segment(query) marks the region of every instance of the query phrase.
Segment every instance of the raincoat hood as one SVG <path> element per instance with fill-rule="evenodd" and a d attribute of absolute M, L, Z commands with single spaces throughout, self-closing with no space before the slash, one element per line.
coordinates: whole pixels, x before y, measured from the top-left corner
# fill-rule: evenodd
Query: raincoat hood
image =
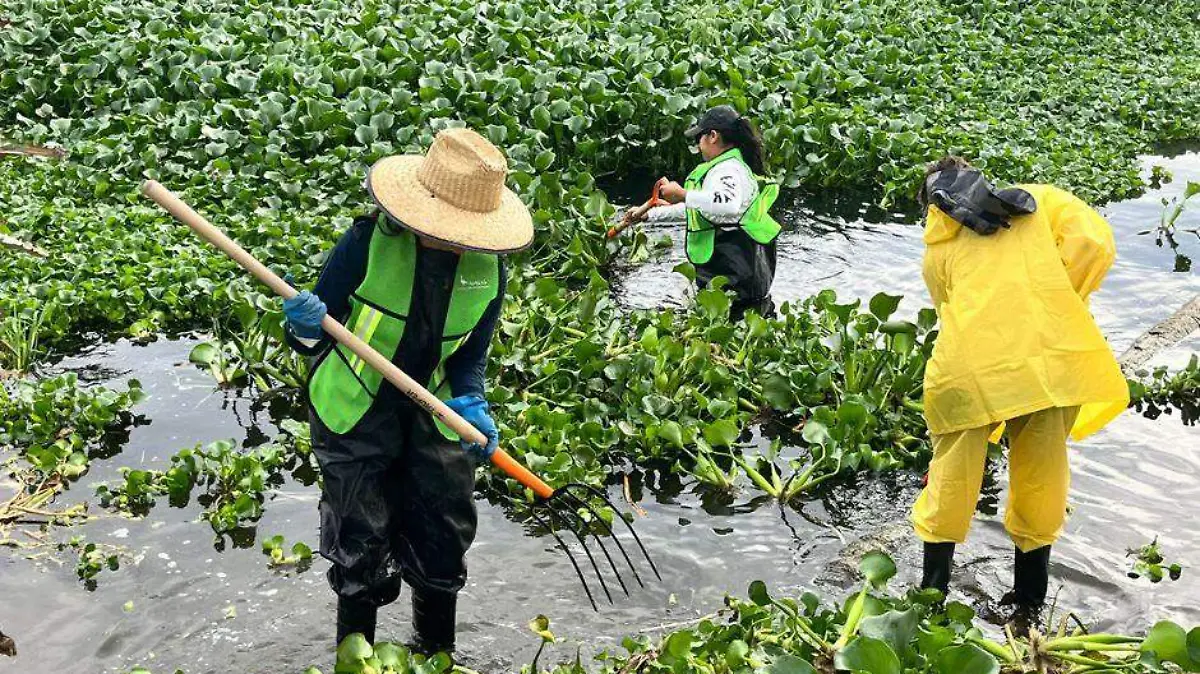
<path fill-rule="evenodd" d="M 993 234 L 1002 227 L 1010 227 L 1009 220 L 1014 216 L 1033 214 L 1037 209 L 1036 199 L 1027 191 L 1017 188 L 997 190 L 980 171 L 973 169 L 948 169 L 931 174 L 926 180 L 926 189 L 931 207 L 924 238 L 928 245 L 953 238 L 964 226 L 984 236 Z"/>

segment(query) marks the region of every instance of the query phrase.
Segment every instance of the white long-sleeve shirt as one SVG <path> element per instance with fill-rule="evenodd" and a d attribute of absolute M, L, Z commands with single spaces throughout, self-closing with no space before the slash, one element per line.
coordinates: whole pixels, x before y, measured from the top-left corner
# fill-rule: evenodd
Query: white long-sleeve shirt
<path fill-rule="evenodd" d="M 651 222 L 686 221 L 686 208 L 696 208 L 710 222 L 720 225 L 737 225 L 758 194 L 758 185 L 744 163 L 736 160 L 726 160 L 716 165 L 706 174 L 700 190 L 687 190 L 685 201 L 678 204 L 651 208 L 647 213 L 647 219 Z"/>

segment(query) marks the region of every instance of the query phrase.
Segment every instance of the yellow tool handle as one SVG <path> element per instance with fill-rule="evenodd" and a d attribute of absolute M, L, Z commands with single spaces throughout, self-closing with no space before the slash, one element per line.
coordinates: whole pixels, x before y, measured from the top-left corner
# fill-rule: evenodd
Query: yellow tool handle
<path fill-rule="evenodd" d="M 327 333 L 367 363 L 398 389 L 468 442 L 484 446 L 488 443 L 486 436 L 450 408 L 443 402 L 327 313 L 320 324 Z M 143 184 L 142 192 L 207 241 L 219 249 L 277 294 L 286 299 L 294 297 L 299 292 L 282 279 L 175 195 L 156 181 L 150 180 Z M 554 490 L 500 448 L 493 453 L 492 461 L 496 466 L 543 498 L 548 498 Z"/>

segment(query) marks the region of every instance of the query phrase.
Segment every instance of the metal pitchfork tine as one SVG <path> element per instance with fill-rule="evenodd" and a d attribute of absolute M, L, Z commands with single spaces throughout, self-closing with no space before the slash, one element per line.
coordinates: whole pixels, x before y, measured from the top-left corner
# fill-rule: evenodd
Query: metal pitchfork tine
<path fill-rule="evenodd" d="M 559 548 L 565 552 L 594 610 L 599 610 L 582 564 L 559 532 L 560 527 L 568 530 L 579 544 L 609 603 L 615 603 L 601 567 L 587 542 L 589 535 L 600 549 L 623 593 L 629 597 L 629 590 L 613 556 L 596 529 L 597 524 L 604 534 L 614 542 L 638 585 L 646 587 L 637 568 L 617 533 L 608 522 L 585 497 L 594 497 L 603 501 L 624 524 L 656 577 L 661 580 L 658 569 L 634 530 L 603 492 L 591 486 L 580 484 L 570 484 L 553 491 L 548 498 L 540 499 L 531 506 L 509 498 L 510 503 L 526 507 L 531 517 L 554 538 Z M 581 509 L 591 514 L 591 521 L 580 514 Z M 585 492 L 584 497 L 574 494 L 572 490 Z"/>
<path fill-rule="evenodd" d="M 554 524 L 556 520 L 572 533 L 582 547 L 610 605 L 613 600 L 608 584 L 587 542 L 589 535 L 601 549 L 609 567 L 627 596 L 628 589 L 615 561 L 594 527 L 598 523 L 603 533 L 614 541 L 640 587 L 644 584 L 625 547 L 613 528 L 592 505 L 592 499 L 602 500 L 623 523 L 657 578 L 661 581 L 661 575 L 633 528 L 601 490 L 582 484 L 569 484 L 556 491 L 501 449 L 497 448 L 491 458 L 493 465 L 532 491 L 539 498 L 529 511 L 534 519 L 550 533 L 565 552 L 594 610 L 599 610 L 582 568 Z M 487 440 L 477 429 L 331 316 L 327 315 L 322 320 L 322 328 L 341 345 L 362 359 L 402 392 L 468 442 L 486 446 Z M 143 193 L 223 252 L 282 297 L 291 298 L 298 292 L 163 186 L 152 180 L 143 184 Z M 594 523 L 580 514 L 581 510 L 588 512 Z M 546 517 L 537 511 L 544 507 L 549 512 Z M 572 491 L 583 491 L 582 498 Z"/>

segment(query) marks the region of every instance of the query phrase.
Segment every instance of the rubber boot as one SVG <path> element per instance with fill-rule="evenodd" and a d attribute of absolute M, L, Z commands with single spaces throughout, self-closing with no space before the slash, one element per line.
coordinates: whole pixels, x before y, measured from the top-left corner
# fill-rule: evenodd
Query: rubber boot
<path fill-rule="evenodd" d="M 337 608 L 337 645 L 341 644 L 345 637 L 353 633 L 361 633 L 369 643 L 374 644 L 377 618 L 377 607 L 371 603 L 348 599 L 339 597 Z"/>
<path fill-rule="evenodd" d="M 412 623 L 414 632 L 413 641 L 410 645 L 411 650 L 428 656 L 438 653 L 453 653 L 455 649 L 456 607 L 457 593 L 445 592 L 426 590 L 414 591 L 412 597 Z"/>
<path fill-rule="evenodd" d="M 928 543 L 924 544 L 923 567 L 923 574 L 921 584 L 921 589 L 935 588 L 941 591 L 944 596 L 948 593 L 955 543 Z"/>
<path fill-rule="evenodd" d="M 1001 599 L 1001 605 L 1014 606 L 1014 611 L 1007 621 L 1017 634 L 1026 634 L 1031 626 L 1039 624 L 1041 611 L 1044 605 L 1048 588 L 1048 566 L 1051 550 L 1051 546 L 1044 546 L 1029 552 L 1023 552 L 1018 548 L 1015 553 L 1013 589 Z"/>

